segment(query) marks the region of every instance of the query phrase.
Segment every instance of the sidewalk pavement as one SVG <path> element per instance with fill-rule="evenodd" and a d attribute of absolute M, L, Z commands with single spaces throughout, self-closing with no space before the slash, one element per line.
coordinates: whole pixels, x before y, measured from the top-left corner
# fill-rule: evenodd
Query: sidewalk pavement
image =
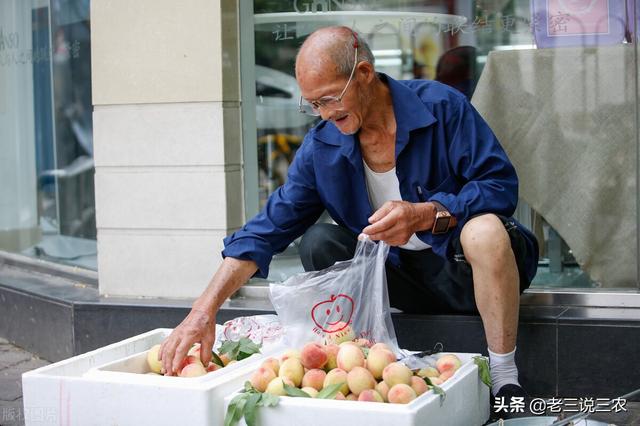
<path fill-rule="evenodd" d="M 0 338 L 0 426 L 19 426 L 24 425 L 24 415 L 22 395 L 21 378 L 22 373 L 50 364 L 49 362 L 38 358 L 26 351 L 9 343 L 6 339 Z"/>

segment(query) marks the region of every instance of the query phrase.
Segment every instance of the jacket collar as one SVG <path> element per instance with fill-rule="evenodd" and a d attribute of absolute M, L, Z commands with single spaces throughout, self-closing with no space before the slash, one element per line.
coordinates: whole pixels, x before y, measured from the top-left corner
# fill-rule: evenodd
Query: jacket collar
<path fill-rule="evenodd" d="M 405 85 L 383 73 L 378 73 L 381 80 L 387 84 L 391 94 L 396 122 L 396 158 L 408 143 L 410 131 L 429 126 L 437 121 L 435 117 L 427 108 L 417 94 Z M 356 143 L 357 135 L 343 135 L 332 122 L 322 121 L 315 127 L 315 139 L 327 144 L 341 147 L 341 153 L 354 162 L 358 161 L 357 157 L 360 151 Z"/>

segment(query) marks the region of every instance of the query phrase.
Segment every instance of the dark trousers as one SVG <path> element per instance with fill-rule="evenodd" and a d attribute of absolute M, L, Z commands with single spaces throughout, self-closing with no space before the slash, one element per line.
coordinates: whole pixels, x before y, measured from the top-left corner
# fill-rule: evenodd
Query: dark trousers
<path fill-rule="evenodd" d="M 396 266 L 387 260 L 386 267 L 387 284 L 391 306 L 401 310 L 406 313 L 422 314 L 429 313 L 460 313 L 477 314 L 471 268 L 464 258 L 461 245 L 457 239 L 452 242 L 454 249 L 454 261 L 448 261 L 434 254 L 431 249 L 416 251 L 400 249 L 400 265 Z M 339 261 L 351 259 L 354 255 L 358 237 L 347 229 L 333 224 L 319 223 L 309 228 L 302 238 L 299 250 L 302 263 L 306 271 L 320 270 L 328 267 Z M 520 274 L 520 288 L 521 292 L 528 287 L 529 283 L 524 273 L 525 245 L 518 230 L 508 226 L 507 220 L 502 218 L 510 237 Z"/>

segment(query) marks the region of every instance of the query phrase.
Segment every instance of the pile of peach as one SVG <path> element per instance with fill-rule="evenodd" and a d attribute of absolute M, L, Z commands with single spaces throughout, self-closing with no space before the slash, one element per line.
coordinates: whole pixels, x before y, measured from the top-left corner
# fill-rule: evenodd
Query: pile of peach
<path fill-rule="evenodd" d="M 215 371 L 224 367 L 231 363 L 237 362 L 235 360 L 231 360 L 227 354 L 216 354 L 222 365 L 210 361 L 206 367 L 202 364 L 200 353 L 200 344 L 198 343 L 191 347 L 187 355 L 182 361 L 176 374 L 180 377 L 195 377 L 204 375 L 211 371 Z M 147 352 L 147 362 L 151 371 L 145 374 L 162 375 L 162 365 L 158 358 L 158 352 L 161 345 L 155 345 Z"/>
<path fill-rule="evenodd" d="M 280 359 L 268 358 L 251 376 L 250 383 L 258 391 L 286 397 L 285 384 L 299 388 L 311 397 L 315 397 L 322 389 L 332 385 L 341 384 L 334 399 L 406 404 L 431 389 L 427 381 L 434 385 L 438 385 L 449 379 L 460 366 L 461 362 L 454 354 L 443 355 L 437 360 L 436 367 L 430 367 L 414 372 L 401 362 L 397 362 L 394 354 L 388 346 L 382 343 L 375 344 L 370 348 L 363 347 L 354 342 L 344 342 L 339 345 L 333 344 L 324 345 L 316 343 L 307 343 L 301 351 L 289 350 Z"/>

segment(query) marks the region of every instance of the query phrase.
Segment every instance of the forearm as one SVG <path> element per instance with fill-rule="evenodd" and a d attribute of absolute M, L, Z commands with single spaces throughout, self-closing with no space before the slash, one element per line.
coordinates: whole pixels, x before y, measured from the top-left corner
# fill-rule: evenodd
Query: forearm
<path fill-rule="evenodd" d="M 256 263 L 250 260 L 242 260 L 230 257 L 226 257 L 214 275 L 206 289 L 196 300 L 193 305 L 193 309 L 204 311 L 214 316 L 225 301 L 246 282 L 249 280 L 258 269 Z"/>

